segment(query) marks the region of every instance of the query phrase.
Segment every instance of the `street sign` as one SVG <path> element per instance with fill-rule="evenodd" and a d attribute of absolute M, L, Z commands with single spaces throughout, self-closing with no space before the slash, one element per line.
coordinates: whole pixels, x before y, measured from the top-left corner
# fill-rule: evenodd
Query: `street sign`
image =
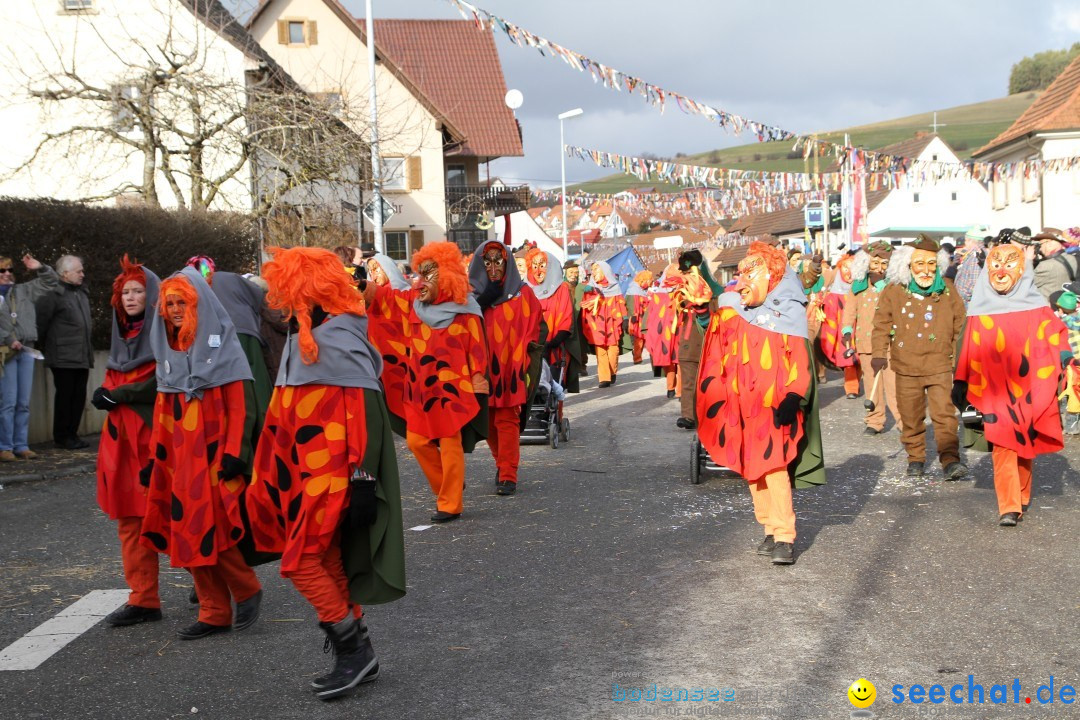
<path fill-rule="evenodd" d="M 654 238 L 653 244 L 656 249 L 671 249 L 681 247 L 684 243 L 684 242 L 681 236 L 666 236 L 662 237 Z"/>
<path fill-rule="evenodd" d="M 843 208 L 842 207 L 841 195 L 838 193 L 828 195 L 828 203 L 829 229 L 840 229 L 842 225 Z"/>
<path fill-rule="evenodd" d="M 817 203 L 807 205 L 804 209 L 805 227 L 810 228 L 824 228 L 826 213 L 823 204 Z"/>
<path fill-rule="evenodd" d="M 382 212 L 382 224 L 386 224 L 391 217 L 396 214 L 396 210 L 391 203 L 387 201 L 385 197 L 380 196 Z M 366 218 L 374 224 L 376 221 L 376 207 L 374 199 L 363 208 L 363 213 Z"/>

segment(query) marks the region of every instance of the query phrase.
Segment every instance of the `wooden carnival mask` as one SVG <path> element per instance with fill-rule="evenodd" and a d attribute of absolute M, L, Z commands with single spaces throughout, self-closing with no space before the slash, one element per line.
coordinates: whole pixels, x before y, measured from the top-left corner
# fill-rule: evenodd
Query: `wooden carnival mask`
<path fill-rule="evenodd" d="M 759 255 L 749 255 L 738 263 L 739 278 L 735 286 L 735 291 L 741 296 L 743 304 L 747 307 L 758 307 L 764 302 L 769 291 L 770 275 L 765 258 Z"/>
<path fill-rule="evenodd" d="M 434 302 L 438 295 L 439 267 L 435 261 L 431 260 L 425 260 L 417 269 L 419 276 L 419 282 L 417 286 L 418 294 L 417 298 L 421 303 L 430 304 Z"/>
<path fill-rule="evenodd" d="M 386 286 L 389 282 L 389 278 L 378 261 L 373 258 L 369 258 L 366 263 L 369 279 L 374 282 L 377 286 Z"/>
<path fill-rule="evenodd" d="M 485 248 L 482 257 L 483 264 L 488 278 L 490 282 L 498 284 L 502 283 L 506 273 L 506 266 L 507 258 L 506 253 L 502 246 L 490 242 Z"/>
<path fill-rule="evenodd" d="M 527 272 L 526 262 L 523 257 L 515 258 L 515 264 L 518 270 L 520 277 L 525 277 Z"/>
<path fill-rule="evenodd" d="M 599 264 L 593 264 L 590 269 L 592 278 L 592 282 L 603 287 L 607 285 L 607 280 L 603 273 L 603 271 Z"/>
<path fill-rule="evenodd" d="M 1010 244 L 1003 244 L 995 247 L 988 252 L 986 259 L 986 266 L 991 287 L 999 294 L 1006 295 L 1014 288 L 1024 271 L 1025 264 L 1023 252 L 1017 246 Z"/>
<path fill-rule="evenodd" d="M 533 259 L 528 269 L 528 276 L 531 283 L 535 285 L 539 285 L 543 283 L 546 278 L 548 263 L 546 254 L 538 254 Z"/>
<path fill-rule="evenodd" d="M 915 249 L 912 254 L 910 262 L 910 268 L 912 276 L 919 288 L 928 288 L 933 285 L 938 269 L 936 253 L 928 250 L 919 249 Z"/>
<path fill-rule="evenodd" d="M 838 271 L 843 282 L 849 284 L 852 282 L 852 278 L 851 261 L 838 263 Z"/>
<path fill-rule="evenodd" d="M 889 259 L 875 256 L 871 256 L 870 259 L 868 273 L 871 278 L 881 279 L 885 274 L 887 270 Z"/>

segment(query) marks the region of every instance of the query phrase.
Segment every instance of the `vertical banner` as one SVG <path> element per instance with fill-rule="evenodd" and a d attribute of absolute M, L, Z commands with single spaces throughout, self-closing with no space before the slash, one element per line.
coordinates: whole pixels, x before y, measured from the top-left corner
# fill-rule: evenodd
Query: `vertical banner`
<path fill-rule="evenodd" d="M 853 192 L 851 210 L 851 232 L 849 246 L 853 249 L 864 247 L 868 240 L 867 218 L 868 214 L 866 196 L 866 177 L 865 164 L 861 152 L 855 151 L 852 155 L 854 174 Z"/>

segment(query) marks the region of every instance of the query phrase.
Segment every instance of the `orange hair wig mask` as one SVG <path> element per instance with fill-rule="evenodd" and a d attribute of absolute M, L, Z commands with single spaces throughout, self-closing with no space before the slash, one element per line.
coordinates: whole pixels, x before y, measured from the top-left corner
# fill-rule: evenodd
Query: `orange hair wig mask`
<path fill-rule="evenodd" d="M 470 290 L 470 286 L 463 262 L 463 257 L 457 245 L 446 241 L 441 241 L 425 245 L 412 255 L 411 263 L 413 268 L 418 271 L 421 265 L 429 261 L 434 262 L 439 267 L 438 292 L 434 304 L 450 301 L 461 305 L 467 301 Z"/>
<path fill-rule="evenodd" d="M 531 283 L 538 285 L 542 283 L 543 279 L 539 278 L 534 270 L 534 261 L 540 260 L 539 265 L 545 266 L 545 279 L 547 270 L 546 266 L 548 262 L 547 253 L 535 247 L 528 250 L 524 258 L 526 264 L 528 279 Z"/>
<path fill-rule="evenodd" d="M 652 272 L 647 270 L 643 270 L 636 274 L 634 278 L 634 282 L 639 285 L 642 289 L 646 289 L 651 286 L 654 280 L 654 276 Z"/>
<path fill-rule="evenodd" d="M 126 314 L 122 301 L 122 294 L 124 286 L 130 281 L 136 281 L 146 288 L 147 284 L 145 273 L 142 266 L 135 261 L 129 259 L 126 253 L 121 260 L 121 273 L 114 279 L 110 303 L 119 318 L 126 319 Z"/>
<path fill-rule="evenodd" d="M 312 334 L 311 311 L 317 305 L 329 315 L 352 314 L 362 316 L 366 315 L 363 297 L 354 286 L 351 277 L 342 271 L 341 260 L 335 253 L 324 249 L 299 247 L 287 249 L 272 247 L 267 249 L 273 259 L 263 267 L 263 276 L 268 285 L 266 300 L 269 307 L 282 312 L 286 320 L 295 318 L 299 327 L 298 340 L 302 361 L 307 365 L 318 361 L 318 346 Z"/>
<path fill-rule="evenodd" d="M 768 287 L 769 292 L 775 289 L 783 277 L 788 267 L 787 256 L 783 251 L 776 247 L 760 241 L 750 243 L 746 256 L 757 255 L 763 258 L 770 276 Z"/>
<path fill-rule="evenodd" d="M 159 295 L 158 312 L 164 320 L 170 342 L 176 350 L 185 351 L 194 343 L 198 322 L 198 294 L 194 287 L 182 275 L 169 278 L 162 282 Z M 182 299 L 186 304 L 185 314 L 179 331 L 173 326 L 167 312 L 167 300 L 168 296 L 176 296 Z"/>
<path fill-rule="evenodd" d="M 836 262 L 835 269 L 837 272 L 841 274 L 841 279 L 845 282 L 850 283 L 852 279 L 851 266 L 854 260 L 855 256 L 850 254 L 845 254 Z"/>

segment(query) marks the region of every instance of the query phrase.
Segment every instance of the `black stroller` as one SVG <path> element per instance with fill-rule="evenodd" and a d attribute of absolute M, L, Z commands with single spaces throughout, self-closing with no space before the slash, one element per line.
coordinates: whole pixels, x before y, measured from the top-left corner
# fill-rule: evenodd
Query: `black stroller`
<path fill-rule="evenodd" d="M 570 438 L 570 422 L 563 414 L 563 402 L 556 400 L 554 391 L 549 389 L 545 392 L 542 386 L 537 391 L 529 408 L 526 424 L 520 435 L 521 443 L 538 441 L 550 443 L 552 449 L 557 449 L 560 441 L 567 442 Z M 556 377 L 560 385 L 564 385 L 567 364 L 565 357 L 553 368 L 552 378 Z"/>
<path fill-rule="evenodd" d="M 696 485 L 701 483 L 703 479 L 704 471 L 727 472 L 728 468 L 717 464 L 709 455 L 695 432 L 691 445 L 691 482 Z"/>

